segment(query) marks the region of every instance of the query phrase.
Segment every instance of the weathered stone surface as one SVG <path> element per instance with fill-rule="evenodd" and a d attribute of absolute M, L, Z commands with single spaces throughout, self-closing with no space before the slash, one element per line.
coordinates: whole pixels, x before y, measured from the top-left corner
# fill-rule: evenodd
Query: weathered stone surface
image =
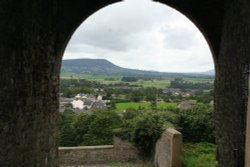
<path fill-rule="evenodd" d="M 162 135 L 160 139 L 157 141 L 155 151 L 154 159 L 154 163 L 156 167 L 181 167 L 181 163 L 182 147 L 182 134 L 174 129 L 167 129 Z"/>
<path fill-rule="evenodd" d="M 57 166 L 56 123 L 58 105 L 58 84 L 61 58 L 68 41 L 75 30 L 87 17 L 99 9 L 118 0 L 35 0 L 0 0 L 0 7 L 0 103 L 0 166 L 17 167 L 43 167 Z M 249 0 L 208 0 L 204 1 L 192 0 L 158 0 L 163 3 L 171 6 L 182 12 L 195 23 L 206 37 L 212 50 L 217 72 L 215 86 L 215 120 L 217 138 L 219 167 L 244 166 L 245 134 L 245 118 L 242 114 L 244 107 L 242 95 L 242 68 L 249 63 L 250 51 L 250 4 Z"/>
<path fill-rule="evenodd" d="M 134 162 L 140 160 L 139 152 L 138 151 L 135 147 L 135 146 L 128 142 L 120 139 L 121 138 L 114 137 L 114 145 L 100 146 L 94 146 L 72 147 L 60 147 L 59 149 L 59 153 L 60 165 L 73 165 L 94 164 L 106 164 L 112 162 L 127 162 L 132 161 Z"/>
<path fill-rule="evenodd" d="M 248 99 L 248 103 L 247 116 L 247 120 L 246 135 L 245 154 L 245 167 L 250 167 L 250 99 Z M 250 76 L 248 79 L 248 87 L 250 88 Z M 248 94 L 250 94 L 250 89 L 248 90 Z"/>
<path fill-rule="evenodd" d="M 243 69 L 249 65 L 250 51 L 250 1 L 246 0 L 227 0 L 225 3 L 225 13 L 223 31 L 221 38 L 221 47 L 216 66 L 217 71 L 215 85 L 215 116 L 216 138 L 218 153 L 219 167 L 233 167 L 237 166 L 242 167 L 244 166 L 245 142 L 246 114 L 245 116 L 246 109 L 244 105 L 244 95 L 243 81 L 244 83 L 243 74 Z"/>
<path fill-rule="evenodd" d="M 1 73 L 0 82 L 0 158 L 0 166 L 7 167 L 51 167 L 57 166 L 57 162 L 56 125 L 58 106 L 58 87 L 60 64 L 60 58 L 55 47 L 55 32 L 53 28 L 53 12 L 51 12 L 55 6 L 51 3 L 40 1 L 17 1 L 12 0 L 8 1 L 0 1 L 0 57 L 0 69 Z"/>

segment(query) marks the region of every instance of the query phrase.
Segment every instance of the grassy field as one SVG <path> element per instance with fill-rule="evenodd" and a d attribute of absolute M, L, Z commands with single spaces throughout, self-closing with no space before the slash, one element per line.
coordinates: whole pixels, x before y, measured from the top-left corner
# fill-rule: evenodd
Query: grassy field
<path fill-rule="evenodd" d="M 195 83 L 202 83 L 203 81 L 203 83 L 207 82 L 212 83 L 214 82 L 214 79 L 210 78 L 195 77 L 186 77 L 182 79 L 185 81 Z"/>
<path fill-rule="evenodd" d="M 107 80 L 108 76 L 102 76 L 104 75 L 96 76 L 85 74 L 79 74 L 79 75 L 67 73 L 66 75 L 65 73 L 60 77 L 63 79 L 79 79 L 77 78 L 85 79 L 90 81 L 94 81 L 99 82 L 103 84 L 114 84 L 122 82 L 121 80 L 122 76 L 112 76 L 113 80 Z M 131 85 L 141 85 L 144 87 L 155 87 L 159 89 L 161 89 L 165 88 L 169 86 L 171 81 L 175 79 L 173 78 L 165 78 L 161 80 L 154 79 L 154 80 L 145 81 L 143 80 L 139 80 L 136 82 L 127 82 Z M 208 82 L 213 83 L 215 79 L 209 78 L 190 77 L 186 77 L 182 79 L 185 81 L 196 83 L 199 82 Z"/>
<path fill-rule="evenodd" d="M 70 74 L 65 74 L 61 75 L 61 78 L 64 79 L 79 79 L 77 78 L 85 79 L 90 81 L 94 81 L 99 82 L 103 84 L 114 84 L 122 82 L 121 80 L 122 76 L 113 76 L 111 77 L 115 80 L 107 80 L 108 77 L 106 76 L 95 76 L 84 74 L 75 75 L 68 73 Z M 139 80 L 136 82 L 127 82 L 131 85 L 142 85 L 144 87 L 153 87 L 153 86 L 157 88 L 166 88 L 166 86 L 169 86 L 170 82 L 173 79 L 167 78 L 166 79 L 160 80 L 153 80 L 147 81 Z"/>
<path fill-rule="evenodd" d="M 137 82 L 135 82 L 135 84 L 142 85 L 144 87 L 155 87 L 159 89 L 162 89 L 168 87 L 170 85 L 170 81 L 173 80 L 169 78 L 169 79 L 158 80 L 146 81 L 140 80 Z"/>
<path fill-rule="evenodd" d="M 216 163 L 217 163 L 215 159 L 216 146 L 212 144 L 208 143 L 199 143 L 193 144 L 187 143 L 189 144 L 184 144 L 183 154 L 182 159 L 182 166 L 185 167 L 216 167 Z"/>
<path fill-rule="evenodd" d="M 121 81 L 121 76 L 113 76 L 111 77 L 115 79 L 114 81 L 112 80 L 113 81 L 108 80 L 104 80 L 108 77 L 107 76 L 99 75 L 95 76 L 86 74 L 79 74 L 79 75 L 68 73 L 63 73 L 65 74 L 61 75 L 61 78 L 64 79 L 78 79 L 78 78 L 82 79 L 86 79 L 86 80 L 99 82 L 105 84 L 109 84 L 120 83 Z"/>
<path fill-rule="evenodd" d="M 130 108 L 138 109 L 139 107 L 147 109 L 150 109 L 151 108 L 151 104 L 148 102 L 137 102 L 139 103 L 133 102 L 129 102 L 127 103 L 116 103 L 116 111 L 119 112 L 123 112 L 125 109 Z M 161 103 L 157 103 L 157 108 L 162 109 L 160 108 L 176 107 L 177 104 L 175 103 L 159 102 Z"/>

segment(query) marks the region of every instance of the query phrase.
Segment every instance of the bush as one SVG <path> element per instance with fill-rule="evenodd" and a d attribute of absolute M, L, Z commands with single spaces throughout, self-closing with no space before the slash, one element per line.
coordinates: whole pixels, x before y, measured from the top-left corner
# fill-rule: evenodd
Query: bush
<path fill-rule="evenodd" d="M 136 77 L 123 77 L 122 76 L 121 81 L 126 82 L 137 82 L 138 80 L 138 78 Z"/>
<path fill-rule="evenodd" d="M 70 114 L 66 113 L 60 114 L 59 124 L 59 128 L 60 132 L 59 139 L 60 146 L 67 146 L 90 145 L 103 145 L 112 144 L 113 142 L 113 129 L 115 129 L 121 127 L 121 118 L 113 111 L 96 111 L 95 113 L 89 114 L 83 113 L 78 115 L 76 114 Z"/>
<path fill-rule="evenodd" d="M 120 127 L 121 123 L 121 118 L 113 111 L 99 111 L 95 113 L 95 119 L 90 123 L 88 132 L 83 136 L 83 140 L 82 145 L 108 145 L 113 143 L 113 130 Z"/>
<path fill-rule="evenodd" d="M 183 135 L 184 142 L 208 142 L 213 143 L 215 142 L 214 135 L 213 112 L 212 108 L 205 105 L 197 105 L 197 106 L 187 110 L 181 110 L 179 113 L 179 119 L 177 124 L 179 128 L 178 129 Z"/>
<path fill-rule="evenodd" d="M 87 133 L 90 129 L 90 127 L 91 123 L 95 120 L 96 116 L 95 114 L 89 114 L 81 113 L 81 114 L 77 116 L 76 120 L 74 121 L 73 125 L 75 129 L 76 134 L 75 137 L 75 141 L 76 145 L 80 145 L 83 141 L 83 138 L 86 133 L 87 135 Z"/>
<path fill-rule="evenodd" d="M 75 129 L 70 125 L 72 124 L 66 124 L 61 128 L 60 133 L 60 138 L 59 143 L 60 141 L 60 146 L 74 146 L 76 145 L 75 140 Z"/>
<path fill-rule="evenodd" d="M 122 137 L 126 138 L 131 141 L 135 143 L 137 147 L 142 154 L 142 157 L 147 159 L 151 158 L 152 154 L 153 154 L 156 141 L 159 139 L 162 133 L 165 129 L 169 127 L 173 127 L 173 124 L 163 117 L 163 113 L 155 111 L 150 111 L 143 113 L 134 115 L 130 114 L 124 116 L 128 119 L 124 119 L 123 126 Z"/>

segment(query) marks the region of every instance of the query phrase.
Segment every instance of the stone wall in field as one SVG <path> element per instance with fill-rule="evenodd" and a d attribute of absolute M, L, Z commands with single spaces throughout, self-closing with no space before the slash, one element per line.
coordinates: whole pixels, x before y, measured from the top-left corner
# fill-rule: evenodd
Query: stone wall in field
<path fill-rule="evenodd" d="M 160 139 L 158 140 L 156 144 L 154 162 L 155 166 L 160 167 L 181 167 L 181 161 L 182 141 L 182 134 L 174 129 L 167 129 L 162 135 Z"/>
<path fill-rule="evenodd" d="M 71 165 L 92 164 L 103 164 L 113 162 L 122 162 L 135 161 L 140 159 L 138 150 L 130 143 L 126 141 L 119 139 L 121 138 L 114 137 L 114 145 L 93 146 L 71 147 L 59 147 L 59 161 L 61 165 Z"/>

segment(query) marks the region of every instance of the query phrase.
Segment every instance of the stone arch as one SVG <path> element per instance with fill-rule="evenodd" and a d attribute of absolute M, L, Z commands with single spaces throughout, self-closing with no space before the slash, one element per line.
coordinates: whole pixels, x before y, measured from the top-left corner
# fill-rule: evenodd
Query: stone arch
<path fill-rule="evenodd" d="M 23 167 L 50 167 L 58 166 L 56 135 L 56 123 L 58 107 L 58 89 L 61 58 L 68 40 L 74 31 L 87 16 L 105 6 L 119 1 L 116 0 L 73 0 L 38 0 L 34 1 L 28 0 L 23 1 L 9 0 L 2 0 L 0 4 L 0 85 L 0 166 Z M 244 167 L 245 145 L 245 136 L 246 130 L 244 112 L 246 112 L 245 104 L 246 98 L 242 95 L 245 90 L 242 86 L 245 81 L 242 77 L 245 67 L 249 66 L 250 54 L 250 0 L 208 0 L 204 1 L 190 0 L 158 0 L 158 1 L 173 7 L 194 19 L 210 41 L 210 46 L 212 46 L 217 74 L 215 84 L 215 121 L 217 138 L 219 167 Z"/>

